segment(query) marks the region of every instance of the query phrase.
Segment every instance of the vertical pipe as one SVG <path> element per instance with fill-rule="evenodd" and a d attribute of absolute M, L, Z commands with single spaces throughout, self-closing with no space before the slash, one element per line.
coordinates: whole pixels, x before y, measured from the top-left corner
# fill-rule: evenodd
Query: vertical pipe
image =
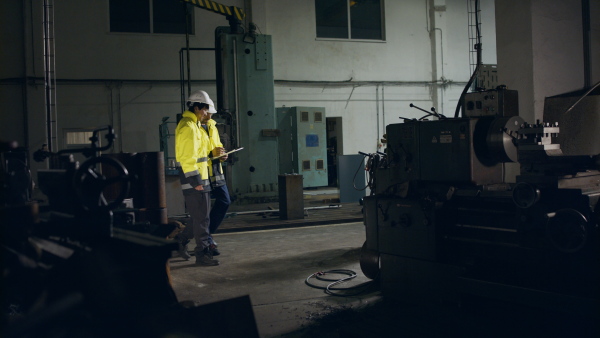
<path fill-rule="evenodd" d="M 590 57 L 591 53 L 590 24 L 590 4 L 589 0 L 582 0 L 582 13 L 583 35 L 583 45 L 584 67 L 584 88 L 587 88 L 591 86 L 591 62 Z"/>
<path fill-rule="evenodd" d="M 383 125 L 384 129 L 386 127 L 385 120 L 385 103 L 384 84 L 382 84 L 382 100 L 381 98 L 382 104 L 382 115 Z"/>
<path fill-rule="evenodd" d="M 45 84 L 44 82 L 45 98 L 46 122 L 46 139 L 47 147 L 48 151 L 52 152 L 53 151 L 51 123 L 52 117 L 51 110 L 50 87 L 48 81 L 49 68 L 50 64 L 49 59 L 49 36 L 48 38 L 49 31 L 48 4 L 48 0 L 44 0 L 43 5 L 43 16 L 44 20 L 43 24 L 44 42 L 44 56 Z"/>
<path fill-rule="evenodd" d="M 376 108 L 377 126 L 377 141 L 376 143 L 378 147 L 380 140 L 380 131 L 379 105 L 379 84 L 377 84 L 376 87 Z"/>
<path fill-rule="evenodd" d="M 231 113 L 230 102 L 229 72 L 228 71 L 229 63 L 227 45 L 227 39 L 228 27 L 217 27 L 215 30 L 215 59 L 216 67 L 217 89 L 217 106 L 220 111 Z"/>
<path fill-rule="evenodd" d="M 435 4 L 435 0 L 427 0 L 426 5 L 428 9 L 428 25 L 427 29 L 429 36 L 430 40 L 431 60 L 431 83 L 430 91 L 431 95 L 432 103 L 435 106 L 438 100 L 437 83 L 438 77 L 438 49 L 436 27 Z"/>
<path fill-rule="evenodd" d="M 236 129 L 234 135 L 236 135 L 236 138 L 233 143 L 237 149 L 241 145 L 239 144 L 240 140 L 240 121 L 239 117 L 241 113 L 239 110 L 239 77 L 237 59 L 237 40 L 232 38 L 233 46 L 233 61 L 234 81 L 234 85 L 235 91 L 234 96 L 235 100 L 234 115 L 233 115 L 235 119 L 233 125 Z"/>
<path fill-rule="evenodd" d="M 55 41 L 54 22 L 55 21 L 54 14 L 54 0 L 52 0 L 51 23 L 50 30 L 51 36 L 51 84 L 52 94 L 51 92 L 52 107 L 51 111 L 53 120 L 52 121 L 52 137 L 55 142 L 58 140 L 58 122 L 57 103 L 57 99 L 56 90 L 57 92 L 56 75 Z M 54 144 L 57 149 L 58 145 Z"/>
<path fill-rule="evenodd" d="M 439 108 L 440 105 L 438 92 L 441 93 L 442 99 L 443 101 L 443 92 L 442 94 L 444 84 L 443 82 L 441 87 L 439 84 L 438 79 L 434 79 L 434 86 L 435 94 L 432 101 L 433 105 L 433 107 Z M 443 30 L 440 28 L 435 27 L 435 31 L 440 31 L 440 58 L 441 70 L 441 74 L 440 78 L 444 80 L 444 59 Z M 441 111 L 443 115 L 443 107 Z"/>
<path fill-rule="evenodd" d="M 29 149 L 29 145 L 28 110 L 28 101 L 27 80 L 26 82 L 28 71 L 27 66 L 27 62 L 26 60 L 23 64 L 21 86 L 22 101 L 23 117 L 23 139 L 25 148 Z M 23 1 L 22 22 L 22 35 L 23 33 L 22 47 L 27 60 L 26 38 L 27 31 L 26 26 L 27 21 L 26 14 L 26 5 Z M 33 55 L 33 48 L 31 53 Z"/>
<path fill-rule="evenodd" d="M 123 134 L 122 122 L 121 101 L 121 94 L 122 82 L 117 83 L 117 111 L 118 117 L 117 121 L 118 125 L 118 136 L 119 152 L 122 153 L 123 151 Z"/>
<path fill-rule="evenodd" d="M 113 84 L 109 82 L 108 83 L 104 85 L 108 88 L 110 98 L 109 101 L 110 106 L 109 111 L 109 125 L 114 127 L 114 109 L 113 90 Z"/>
<path fill-rule="evenodd" d="M 185 95 L 185 81 L 184 68 L 183 63 L 184 65 L 183 54 L 183 50 L 182 48 L 179 52 L 180 64 L 180 88 L 181 94 L 180 92 L 181 98 L 181 105 L 182 103 L 181 110 L 182 112 L 186 110 L 185 103 L 186 98 Z"/>
<path fill-rule="evenodd" d="M 253 22 L 252 7 L 252 0 L 244 0 L 244 10 L 246 15 L 245 16 L 245 20 L 246 22 L 244 26 L 245 30 L 245 31 L 249 31 L 249 24 Z"/>
<path fill-rule="evenodd" d="M 191 15 L 186 4 L 184 4 L 184 8 L 186 9 L 186 22 L 185 26 L 186 38 L 186 60 L 187 70 L 188 98 L 191 93 L 191 80 L 190 59 L 190 48 L 189 35 L 189 31 L 188 27 L 190 26 Z"/>

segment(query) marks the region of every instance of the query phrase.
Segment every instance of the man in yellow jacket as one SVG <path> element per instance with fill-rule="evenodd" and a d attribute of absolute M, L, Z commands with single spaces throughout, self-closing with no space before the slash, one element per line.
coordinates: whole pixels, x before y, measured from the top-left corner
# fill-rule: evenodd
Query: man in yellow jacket
<path fill-rule="evenodd" d="M 212 101 L 205 91 L 196 91 L 190 95 L 187 101 L 188 110 L 184 112 L 182 118 L 179 122 L 175 131 L 175 150 L 181 185 L 187 210 L 190 214 L 191 222 L 176 238 L 179 243 L 179 254 L 188 261 L 191 257 L 187 251 L 187 244 L 192 237 L 196 241 L 195 253 L 197 265 L 211 266 L 218 265 L 219 261 L 214 259 L 210 249 L 209 215 L 210 207 L 210 194 L 211 186 L 209 177 L 208 156 L 213 148 L 207 133 L 203 131 L 199 122 L 209 113 Z"/>
<path fill-rule="evenodd" d="M 222 167 L 221 162 L 226 161 L 229 156 L 225 155 L 225 150 L 219 136 L 219 132 L 216 126 L 217 122 L 210 117 L 217 112 L 212 108 L 214 105 L 209 104 L 210 108 L 208 114 L 201 120 L 201 124 L 208 136 L 211 142 L 212 152 L 208 160 L 209 177 L 211 182 L 211 197 L 214 198 L 214 204 L 211 209 L 210 214 L 209 228 L 210 236 L 209 240 L 211 253 L 215 256 L 221 254 L 217 248 L 217 243 L 213 240 L 212 236 L 217 230 L 223 220 L 230 205 L 231 201 Z M 213 157 L 223 155 L 217 159 Z"/>

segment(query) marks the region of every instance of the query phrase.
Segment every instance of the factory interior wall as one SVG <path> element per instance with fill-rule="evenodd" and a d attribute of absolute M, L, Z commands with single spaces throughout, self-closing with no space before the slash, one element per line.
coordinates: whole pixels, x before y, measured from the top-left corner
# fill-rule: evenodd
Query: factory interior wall
<path fill-rule="evenodd" d="M 275 102 L 277 107 L 286 106 L 316 106 L 325 108 L 328 117 L 343 117 L 344 154 L 381 150 L 379 141 L 385 132 L 385 125 L 402 122 L 398 117 L 419 118 L 425 114 L 409 107 L 410 103 L 427 110 L 434 106 L 438 112 L 453 117 L 462 90 L 470 77 L 467 2 L 458 0 L 438 1 L 425 0 L 385 1 L 386 38 L 384 42 L 353 41 L 316 38 L 314 5 L 310 2 L 284 0 L 270 3 L 267 9 L 267 28 L 273 39 L 274 70 L 276 82 Z M 493 1 L 481 1 L 481 29 L 483 48 L 482 63 L 496 64 L 496 53 L 495 10 Z"/>
<path fill-rule="evenodd" d="M 533 0 L 526 1 L 496 1 L 497 16 L 498 66 L 498 74 L 500 81 L 511 88 L 519 91 L 520 115 L 530 123 L 543 119 L 544 98 L 577 90 L 584 88 L 583 40 L 581 3 L 565 0 L 552 2 Z M 600 0 L 590 0 L 591 36 L 591 85 L 600 81 L 600 58 L 598 57 L 600 48 L 600 15 Z"/>
<path fill-rule="evenodd" d="M 110 79 L 168 81 L 179 80 L 179 51 L 186 46 L 186 34 L 166 34 L 120 33 L 110 32 L 108 1 L 87 1 L 63 0 L 55 2 L 56 69 L 58 78 L 67 79 Z M 190 48 L 214 48 L 214 29 L 219 26 L 228 26 L 224 16 L 196 8 L 194 9 L 195 33 L 189 37 Z M 196 61 L 192 66 L 192 79 L 198 80 L 207 79 L 214 79 L 214 52 L 192 51 L 192 56 Z M 42 22 L 40 5 L 34 7 L 34 21 L 30 28 L 42 32 Z M 232 0 L 227 3 L 236 6 L 243 6 L 243 0 Z M 41 34 L 36 34 L 35 46 L 42 46 Z M 36 57 L 41 58 L 41 51 L 36 51 Z"/>
<path fill-rule="evenodd" d="M 425 113 L 409 107 L 411 103 L 424 109 L 428 110 L 432 107 L 431 93 L 433 86 L 421 84 L 368 84 L 355 86 L 340 84 L 288 84 L 276 85 L 275 92 L 277 107 L 310 106 L 325 107 L 326 117 L 341 117 L 343 121 L 343 155 L 357 154 L 359 151 L 369 153 L 383 150 L 380 140 L 385 133 L 385 126 L 397 123 L 402 123 L 401 117 L 410 119 L 423 117 Z M 448 116 L 452 116 L 463 86 L 457 85 L 453 86 L 449 85 L 439 90 L 444 94 L 446 107 L 440 106 L 436 107 L 439 112 L 445 111 Z"/>
<path fill-rule="evenodd" d="M 26 103 L 24 99 L 23 72 L 25 67 L 24 44 L 24 32 L 22 20 L 23 15 L 4 15 L 0 14 L 0 53 L 0 81 L 0 141 L 14 141 L 23 146 L 27 137 L 25 125 L 26 121 L 25 115 Z M 22 13 L 23 10 L 21 1 L 0 1 L 0 13 Z"/>
<path fill-rule="evenodd" d="M 257 1 L 253 3 L 260 33 L 272 35 L 275 85 L 275 107 L 300 105 L 325 107 L 327 117 L 343 117 L 343 134 L 348 135 L 360 134 L 362 138 L 344 137 L 344 154 L 354 154 L 358 151 L 376 151 L 386 124 L 401 122 L 398 117 L 419 118 L 422 112 L 409 108 L 410 102 L 427 110 L 434 106 L 441 113 L 452 116 L 461 92 L 471 73 L 469 63 L 467 2 L 460 0 L 435 1 L 431 0 L 385 1 L 385 41 L 344 41 L 316 38 L 314 4 L 310 1 Z M 64 0 L 55 2 L 55 21 L 58 134 L 57 145 L 62 145 L 64 128 L 91 128 L 111 123 L 119 137 L 112 152 L 143 152 L 159 150 L 158 126 L 163 117 L 170 116 L 172 121 L 181 109 L 179 75 L 179 52 L 185 45 L 185 37 L 181 35 L 110 33 L 108 25 L 108 1 L 88 1 Z M 22 57 L 9 59 L 9 64 L 22 68 L 16 75 L 2 71 L 2 79 L 13 77 L 28 79 L 24 99 L 17 95 L 22 89 L 21 83 L 2 93 L 0 105 L 7 111 L 22 111 L 18 118 L 4 118 L 3 130 L 28 130 L 27 144 L 31 153 L 46 143 L 42 21 L 42 6 L 36 2 L 24 1 L 6 12 L 24 20 L 20 25 L 9 19 L 17 27 L 23 27 L 22 42 L 14 47 Z M 192 89 L 206 89 L 210 95 L 216 95 L 213 51 L 193 52 L 190 58 Z M 214 48 L 214 28 L 228 24 L 222 16 L 196 8 L 195 13 L 196 34 L 190 37 L 190 46 L 194 48 Z M 495 32 L 493 0 L 482 0 L 483 63 L 495 63 Z M 244 0 L 232 1 L 227 4 L 243 7 Z M 4 42 L 11 39 L 5 33 L 1 35 Z M 43 164 L 32 164 L 34 170 Z M 3 131 L 2 135 L 14 135 Z M 17 133 L 14 137 L 25 138 Z"/>

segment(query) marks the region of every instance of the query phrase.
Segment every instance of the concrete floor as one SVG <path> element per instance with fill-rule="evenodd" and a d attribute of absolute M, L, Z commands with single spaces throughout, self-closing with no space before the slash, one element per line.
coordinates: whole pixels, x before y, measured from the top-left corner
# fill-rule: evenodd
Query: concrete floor
<path fill-rule="evenodd" d="M 216 257 L 222 263 L 215 267 L 205 267 L 195 266 L 194 259 L 186 261 L 176 257 L 170 260 L 171 275 L 173 285 L 179 301 L 193 301 L 195 305 L 202 305 L 249 294 L 251 300 L 258 330 L 260 337 L 274 337 L 293 332 L 313 324 L 321 317 L 345 309 L 356 309 L 373 303 L 381 299 L 377 290 L 357 297 L 339 297 L 327 295 L 325 291 L 305 285 L 305 279 L 315 272 L 336 269 L 350 269 L 357 273 L 358 277 L 339 287 L 361 284 L 370 280 L 362 274 L 359 264 L 360 250 L 365 238 L 364 225 L 360 222 L 353 223 L 285 229 L 217 234 L 215 237 L 222 255 Z M 326 285 L 324 282 L 310 280 L 319 285 Z M 332 277 L 346 277 L 341 275 Z"/>
<path fill-rule="evenodd" d="M 305 338 L 310 337 L 566 337 L 598 337 L 599 324 L 586 318 L 560 313 L 551 313 L 538 308 L 527 308 L 485 301 L 466 304 L 405 303 L 382 297 L 377 284 L 372 283 L 365 293 L 350 297 L 331 296 L 319 289 L 306 286 L 305 279 L 315 272 L 337 269 L 350 269 L 357 273 L 357 278 L 340 286 L 345 287 L 369 282 L 360 269 L 360 250 L 365 238 L 363 222 L 281 229 L 217 234 L 215 238 L 222 253 L 218 258 L 222 264 L 214 267 L 195 266 L 194 260 L 188 261 L 175 257 L 170 260 L 172 283 L 179 301 L 198 306 L 249 295 L 259 337 Z M 327 283 L 310 279 L 316 284 L 323 285 Z"/>

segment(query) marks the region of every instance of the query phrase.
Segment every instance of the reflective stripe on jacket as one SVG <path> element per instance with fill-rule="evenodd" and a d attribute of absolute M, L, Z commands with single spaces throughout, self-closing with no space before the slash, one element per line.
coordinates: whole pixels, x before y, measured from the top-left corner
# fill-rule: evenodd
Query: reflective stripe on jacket
<path fill-rule="evenodd" d="M 207 155 L 211 149 L 210 141 L 206 133 L 202 131 L 195 114 L 189 111 L 185 111 L 175 131 L 175 149 L 177 165 L 179 169 L 179 175 L 181 184 L 184 194 L 189 193 L 193 193 L 196 186 L 202 185 L 204 189 L 202 192 L 206 192 L 210 191 L 210 185 Z"/>

